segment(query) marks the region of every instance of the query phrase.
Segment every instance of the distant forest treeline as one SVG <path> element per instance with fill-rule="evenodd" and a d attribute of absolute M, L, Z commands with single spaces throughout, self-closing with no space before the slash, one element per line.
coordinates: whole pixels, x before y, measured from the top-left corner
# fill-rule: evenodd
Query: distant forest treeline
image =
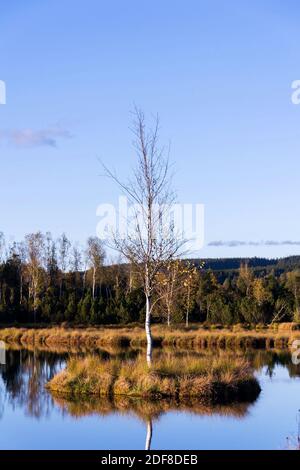
<path fill-rule="evenodd" d="M 205 259 L 205 263 L 204 268 L 208 270 L 217 271 L 220 277 L 224 271 L 225 276 L 231 271 L 239 271 L 241 264 L 247 264 L 256 274 L 263 275 L 273 271 L 278 276 L 283 273 L 295 270 L 300 269 L 300 256 L 291 256 L 277 259 L 261 258 L 257 257 L 249 258 L 227 258 Z M 197 266 L 199 266 L 203 260 L 195 259 L 191 261 Z"/>
<path fill-rule="evenodd" d="M 58 240 L 54 240 L 50 233 L 43 234 L 39 232 L 25 236 L 24 242 L 7 244 L 2 233 L 0 233 L 0 324 L 11 323 L 27 324 L 32 322 L 54 324 L 62 323 L 94 325 L 101 324 L 126 324 L 134 322 L 143 322 L 145 318 L 145 302 L 141 281 L 135 271 L 134 266 L 123 264 L 108 265 L 105 261 L 105 251 L 101 241 L 94 237 L 89 238 L 85 247 L 81 249 L 76 245 L 72 246 L 66 235 L 62 235 Z M 153 321 L 171 324 L 181 322 L 201 322 L 218 323 L 226 325 L 237 323 L 265 323 L 300 320 L 300 255 L 276 260 L 260 258 L 240 259 L 241 258 L 172 261 L 162 269 L 157 278 L 157 289 L 154 295 L 155 308 L 153 314 Z"/>

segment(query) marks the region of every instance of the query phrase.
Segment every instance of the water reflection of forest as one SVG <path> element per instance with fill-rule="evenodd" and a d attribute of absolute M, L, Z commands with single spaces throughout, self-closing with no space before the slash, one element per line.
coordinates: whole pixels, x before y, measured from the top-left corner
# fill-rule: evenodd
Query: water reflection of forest
<path fill-rule="evenodd" d="M 195 400 L 182 401 L 168 400 L 162 400 L 150 401 L 125 397 L 113 398 L 105 398 L 76 402 L 68 401 L 59 397 L 54 397 L 46 391 L 44 386 L 65 364 L 70 354 L 75 354 L 75 351 L 66 353 L 37 349 L 27 350 L 15 348 L 6 350 L 6 366 L 0 367 L 0 414 L 5 403 L 9 403 L 14 407 L 24 408 L 26 414 L 37 418 L 48 415 L 55 404 L 61 411 L 77 417 L 95 413 L 104 415 L 115 412 L 132 414 L 144 420 L 155 419 L 165 412 L 178 410 L 205 415 L 211 414 L 230 415 L 238 418 L 246 415 L 251 403 L 241 403 L 223 406 L 205 406 Z M 186 355 L 203 357 L 203 355 L 225 355 L 229 358 L 238 356 L 236 354 L 246 355 L 253 365 L 254 369 L 258 371 L 264 368 L 268 376 L 272 377 L 275 367 L 279 365 L 285 367 L 291 377 L 300 376 L 300 366 L 293 365 L 289 352 L 258 351 L 254 350 L 229 352 L 221 350 L 195 352 L 166 349 L 156 351 L 155 354 Z M 142 352 L 138 350 L 100 350 L 94 353 L 99 354 L 103 359 L 114 356 L 124 360 L 135 357 Z M 85 351 L 79 351 L 78 356 L 82 355 Z"/>

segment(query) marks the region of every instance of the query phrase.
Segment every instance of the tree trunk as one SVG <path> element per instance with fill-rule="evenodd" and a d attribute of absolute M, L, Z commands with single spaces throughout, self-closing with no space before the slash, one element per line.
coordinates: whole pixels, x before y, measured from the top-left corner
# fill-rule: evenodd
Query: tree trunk
<path fill-rule="evenodd" d="M 151 449 L 152 433 L 152 420 L 150 417 L 147 423 L 147 432 L 146 439 L 145 450 L 148 451 Z"/>
<path fill-rule="evenodd" d="M 150 296 L 146 295 L 146 312 L 145 327 L 147 342 L 147 351 L 146 356 L 148 365 L 151 366 L 152 362 L 152 345 L 151 324 L 151 317 Z"/>
<path fill-rule="evenodd" d="M 20 276 L 20 302 L 19 302 L 21 306 L 23 299 L 23 278 L 21 274 Z"/>
<path fill-rule="evenodd" d="M 34 323 L 36 323 L 36 314 L 37 310 L 38 296 L 38 280 L 36 277 L 33 281 L 33 307 L 34 319 Z"/>
<path fill-rule="evenodd" d="M 170 316 L 171 318 L 170 306 L 168 306 L 167 313 L 167 324 L 169 328 L 170 325 Z"/>
<path fill-rule="evenodd" d="M 96 271 L 94 267 L 93 270 L 93 280 L 92 295 L 94 301 L 95 298 L 95 291 L 96 275 Z"/>
<path fill-rule="evenodd" d="M 188 296 L 187 303 L 186 318 L 186 327 L 188 327 L 189 323 L 189 317 L 190 301 L 190 288 L 188 288 Z"/>

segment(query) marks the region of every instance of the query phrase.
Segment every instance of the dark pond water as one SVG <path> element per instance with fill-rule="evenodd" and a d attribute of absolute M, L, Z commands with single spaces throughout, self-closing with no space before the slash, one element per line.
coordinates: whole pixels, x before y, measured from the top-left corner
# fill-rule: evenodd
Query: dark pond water
<path fill-rule="evenodd" d="M 68 355 L 43 351 L 7 350 L 7 366 L 0 366 L 0 449 L 142 449 L 151 444 L 151 449 L 283 449 L 299 447 L 298 441 L 300 398 L 300 367 L 292 364 L 289 353 L 254 352 L 246 353 L 254 365 L 262 391 L 254 403 L 246 403 L 223 407 L 204 407 L 192 402 L 182 404 L 166 402 L 149 403 L 144 401 L 120 399 L 114 402 L 103 400 L 92 403 L 71 403 L 52 397 L 44 388 L 45 383 L 64 366 Z"/>

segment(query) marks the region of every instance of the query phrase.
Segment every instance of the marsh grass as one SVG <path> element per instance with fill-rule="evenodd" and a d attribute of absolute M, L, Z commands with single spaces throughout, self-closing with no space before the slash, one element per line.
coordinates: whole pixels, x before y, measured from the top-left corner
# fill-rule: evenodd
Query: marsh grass
<path fill-rule="evenodd" d="M 222 329 L 204 326 L 192 325 L 188 328 L 177 326 L 169 328 L 163 325 L 154 325 L 152 329 L 154 345 L 159 347 L 164 346 L 188 349 L 205 349 L 209 348 L 232 349 L 242 348 L 269 349 L 275 348 L 280 349 L 288 348 L 296 338 L 300 338 L 300 333 L 294 324 L 283 324 L 282 328 L 276 327 L 252 329 L 239 325 L 235 327 Z M 30 345 L 69 348 L 84 347 L 91 350 L 108 347 L 119 348 L 129 347 L 134 348 L 143 347 L 147 344 L 143 327 L 133 326 L 119 328 L 108 327 L 88 328 L 53 327 L 40 329 L 12 328 L 0 329 L 0 339 L 8 343 L 17 343 L 26 347 Z"/>
<path fill-rule="evenodd" d="M 166 398 L 185 399 L 189 397 L 195 397 L 202 402 L 220 402 L 224 403 L 235 400 L 244 400 L 258 394 L 260 389 L 257 381 L 254 377 L 252 369 L 247 362 L 242 359 L 234 359 L 230 362 L 224 358 L 210 358 L 172 357 L 168 356 L 157 359 L 150 370 L 145 360 L 140 358 L 128 361 L 121 361 L 114 359 L 104 361 L 95 356 L 89 356 L 83 359 L 70 358 L 66 369 L 58 374 L 47 384 L 47 388 L 56 393 L 75 397 L 102 396 L 110 397 L 115 396 L 127 396 L 149 398 Z"/>

